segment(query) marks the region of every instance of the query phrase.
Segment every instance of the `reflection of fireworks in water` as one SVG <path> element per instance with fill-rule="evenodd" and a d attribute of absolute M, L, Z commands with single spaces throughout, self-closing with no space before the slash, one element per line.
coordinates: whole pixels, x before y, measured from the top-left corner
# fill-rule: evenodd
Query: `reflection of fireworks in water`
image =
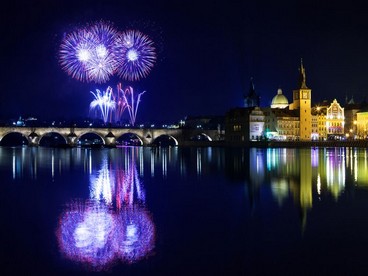
<path fill-rule="evenodd" d="M 114 187 L 112 184 L 115 182 L 114 177 L 110 172 L 108 168 L 108 163 L 106 158 L 105 157 L 102 161 L 102 165 L 100 170 L 98 172 L 97 176 L 93 174 L 91 175 L 90 180 L 90 198 L 98 200 L 99 200 L 103 199 L 106 204 L 111 204 L 112 202 L 112 196 L 114 192 Z"/>
<path fill-rule="evenodd" d="M 117 61 L 115 54 L 117 32 L 110 24 L 100 21 L 85 28 L 81 28 L 65 36 L 60 46 L 59 55 L 59 59 L 61 67 L 68 74 L 74 78 L 81 81 L 101 83 L 108 81 L 110 77 L 114 74 L 117 65 Z"/>
<path fill-rule="evenodd" d="M 135 164 L 134 152 L 127 152 L 131 157 L 126 171 L 122 170 L 119 163 L 117 169 L 109 172 L 107 159 L 103 160 L 101 168 L 96 177 L 91 177 L 90 195 L 92 199 L 85 203 L 78 201 L 70 203 L 64 212 L 60 215 L 58 228 L 56 232 L 61 252 L 67 258 L 86 265 L 91 269 L 100 270 L 106 269 L 117 259 L 130 263 L 135 262 L 147 256 L 154 249 L 155 237 L 155 228 L 151 216 L 143 206 L 145 197 Z M 112 197 L 116 200 L 116 211 L 112 211 Z M 133 202 L 135 197 L 138 202 Z M 115 170 L 116 176 L 112 175 Z"/>
<path fill-rule="evenodd" d="M 126 150 L 125 155 L 128 161 L 126 165 L 125 170 L 117 169 L 115 177 L 116 181 L 116 206 L 118 210 L 125 206 L 132 206 L 133 203 L 144 204 L 145 200 L 145 193 L 141 182 L 138 176 L 138 172 L 136 164 L 135 153 L 133 150 Z"/>
<path fill-rule="evenodd" d="M 86 264 L 99 270 L 104 267 L 113 260 L 114 256 L 113 244 L 114 240 L 112 238 L 114 233 L 111 231 L 114 227 L 114 218 L 112 213 L 105 207 L 94 204 L 90 202 L 85 205 L 78 203 L 70 204 L 69 208 L 60 217 L 59 222 L 59 226 L 57 231 L 57 235 L 61 252 L 68 258 L 75 261 Z"/>
<path fill-rule="evenodd" d="M 116 104 L 114 100 L 112 100 L 112 88 L 108 87 L 106 90 L 101 93 L 100 90 L 96 89 L 96 93 L 90 92 L 94 95 L 95 99 L 90 103 L 90 110 L 93 110 L 98 107 L 104 122 L 105 123 L 107 122 L 111 113 L 115 108 Z"/>
<path fill-rule="evenodd" d="M 125 79 L 132 81 L 138 80 L 142 78 L 146 77 L 153 67 L 156 60 L 156 56 L 155 49 L 153 45 L 153 41 L 147 36 L 139 31 L 133 30 L 128 30 L 121 33 L 118 37 L 117 57 L 119 62 L 119 66 L 117 68 L 117 72 L 119 76 Z"/>
<path fill-rule="evenodd" d="M 150 215 L 145 209 L 139 206 L 128 207 L 118 213 L 114 213 L 96 201 L 95 206 L 83 209 L 76 210 L 75 206 L 71 205 L 69 210 L 65 211 L 60 217 L 57 235 L 60 249 L 65 257 L 77 262 L 86 264 L 92 268 L 99 270 L 105 269 L 117 259 L 130 263 L 138 261 L 146 256 L 153 250 L 155 241 L 155 228 Z"/>
<path fill-rule="evenodd" d="M 116 222 L 117 227 L 115 232 L 117 236 L 118 247 L 117 249 L 119 253 L 120 258 L 124 261 L 135 262 L 147 256 L 147 253 L 151 252 L 154 247 L 155 235 L 155 231 L 154 226 L 150 217 L 148 213 L 136 206 L 132 208 L 127 208 L 117 215 Z"/>

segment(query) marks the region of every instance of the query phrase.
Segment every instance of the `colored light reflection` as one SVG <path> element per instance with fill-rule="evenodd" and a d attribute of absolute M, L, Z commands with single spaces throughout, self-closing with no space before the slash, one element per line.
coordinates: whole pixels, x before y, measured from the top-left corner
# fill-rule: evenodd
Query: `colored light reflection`
<path fill-rule="evenodd" d="M 134 263 L 149 255 L 153 251 L 155 244 L 155 227 L 151 216 L 144 206 L 145 199 L 144 192 L 138 173 L 134 152 L 130 152 L 129 163 L 122 170 L 123 164 L 114 164 L 115 168 L 108 164 L 107 158 L 103 159 L 100 170 L 93 172 L 90 178 L 90 199 L 74 201 L 68 204 L 59 218 L 58 228 L 56 232 L 61 253 L 66 258 L 84 265 L 91 269 L 99 271 L 108 269 L 119 260 L 125 263 Z"/>

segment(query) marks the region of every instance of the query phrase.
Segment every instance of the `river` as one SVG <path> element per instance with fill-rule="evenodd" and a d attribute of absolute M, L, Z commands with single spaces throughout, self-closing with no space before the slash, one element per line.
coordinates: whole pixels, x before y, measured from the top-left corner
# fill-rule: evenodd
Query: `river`
<path fill-rule="evenodd" d="M 164 148 L 130 147 L 107 149 L 92 149 L 82 148 L 60 149 L 38 147 L 0 147 L 1 261 L 0 271 L 2 275 L 36 274 L 41 275 L 85 275 L 90 273 L 116 275 L 267 275 L 354 274 L 364 274 L 367 264 L 365 255 L 368 236 L 368 150 L 361 148 L 269 148 L 171 147 Z"/>

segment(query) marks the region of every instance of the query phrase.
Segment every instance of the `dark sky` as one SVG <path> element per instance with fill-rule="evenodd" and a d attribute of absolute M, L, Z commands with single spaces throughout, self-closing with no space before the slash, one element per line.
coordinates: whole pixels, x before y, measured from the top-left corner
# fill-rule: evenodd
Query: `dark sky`
<path fill-rule="evenodd" d="M 76 26 L 102 19 L 113 22 L 117 29 L 122 30 L 133 27 L 144 32 L 154 40 L 158 49 L 158 61 L 148 77 L 138 82 L 130 83 L 122 81 L 123 85 L 132 85 L 137 92 L 145 90 L 139 110 L 138 121 L 155 121 L 175 122 L 189 115 L 222 115 L 231 108 L 242 106 L 244 93 L 248 93 L 250 77 L 254 79 L 256 91 L 261 97 L 261 106 L 268 106 L 280 86 L 290 102 L 298 81 L 298 68 L 302 57 L 307 76 L 307 84 L 312 90 L 312 103 L 326 99 L 331 101 L 335 98 L 343 104 L 347 95 L 360 102 L 366 94 L 368 69 L 368 22 L 366 4 L 352 1 L 300 1 L 173 1 L 105 1 L 49 1 L 24 1 L 12 0 L 1 8 L 0 16 L 1 30 L 1 75 L 0 112 L 1 119 L 23 116 L 34 116 L 44 119 L 70 119 L 88 116 L 89 104 L 93 99 L 89 92 L 98 88 L 104 90 L 108 85 L 115 87 L 120 80 L 116 77 L 104 84 L 83 83 L 69 77 L 58 65 L 57 53 L 62 37 Z"/>

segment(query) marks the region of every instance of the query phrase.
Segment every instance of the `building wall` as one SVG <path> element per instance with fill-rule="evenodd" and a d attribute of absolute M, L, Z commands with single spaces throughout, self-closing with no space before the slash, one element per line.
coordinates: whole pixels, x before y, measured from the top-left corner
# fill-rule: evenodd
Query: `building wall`
<path fill-rule="evenodd" d="M 265 125 L 265 116 L 261 109 L 257 107 L 250 113 L 249 118 L 249 129 L 250 127 L 249 134 L 249 140 L 259 140 L 263 139 L 264 135 Z"/>
<path fill-rule="evenodd" d="M 300 125 L 299 118 L 297 117 L 292 117 L 286 116 L 288 117 L 277 117 L 277 132 L 280 140 L 286 140 L 291 141 L 298 140 L 299 138 L 299 131 Z"/>
<path fill-rule="evenodd" d="M 357 115 L 356 115 L 359 110 L 360 109 L 355 108 L 351 109 L 347 109 L 346 106 L 344 110 L 345 120 L 345 133 L 347 133 L 348 134 L 350 138 L 355 138 L 355 135 L 357 135 Z"/>
<path fill-rule="evenodd" d="M 252 109 L 244 108 L 236 108 L 227 112 L 225 119 L 225 142 L 232 144 L 245 144 L 249 143 L 249 115 Z"/>
<path fill-rule="evenodd" d="M 344 136 L 344 120 L 345 122 L 344 114 L 344 110 L 337 101 L 335 98 L 334 100 L 331 104 L 327 109 L 326 120 L 327 136 L 333 136 L 335 135 L 340 136 Z"/>
<path fill-rule="evenodd" d="M 367 138 L 368 130 L 368 111 L 363 111 L 365 112 L 358 112 L 356 113 L 357 117 L 357 132 L 358 138 L 362 139 L 366 139 Z"/>

